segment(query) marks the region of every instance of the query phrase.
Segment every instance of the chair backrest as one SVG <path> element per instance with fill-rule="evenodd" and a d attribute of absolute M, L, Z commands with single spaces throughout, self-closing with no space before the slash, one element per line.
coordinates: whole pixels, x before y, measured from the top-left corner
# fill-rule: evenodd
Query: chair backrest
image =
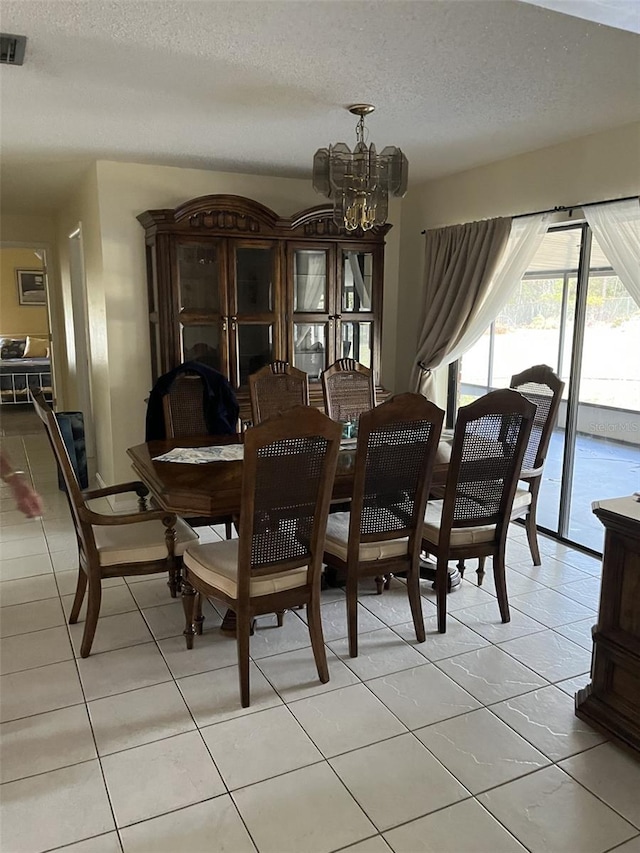
<path fill-rule="evenodd" d="M 523 474 L 531 471 L 540 473 L 545 461 L 552 432 L 557 422 L 560 403 L 565 384 L 555 372 L 548 365 L 537 365 L 511 377 L 510 387 L 524 396 L 536 406 L 536 410 L 530 436 L 523 460 Z"/>
<path fill-rule="evenodd" d="M 370 369 L 350 358 L 341 358 L 331 365 L 321 374 L 325 410 L 326 414 L 334 420 L 344 422 L 357 422 L 362 412 L 367 411 L 375 407 L 375 388 L 373 378 L 373 373 Z"/>
<path fill-rule="evenodd" d="M 194 373 L 186 372 L 177 375 L 163 399 L 163 409 L 166 437 L 169 438 L 206 435 L 208 431 L 204 413 L 206 389 L 202 377 Z"/>
<path fill-rule="evenodd" d="M 240 519 L 238 596 L 248 596 L 250 577 L 267 573 L 282 572 L 308 565 L 308 583 L 319 583 L 326 525 L 340 444 L 341 427 L 316 409 L 308 406 L 293 408 L 245 432 L 241 514 Z"/>
<path fill-rule="evenodd" d="M 85 562 L 92 558 L 97 559 L 97 553 L 91 525 L 80 518 L 79 509 L 85 506 L 84 498 L 55 414 L 47 403 L 42 392 L 31 393 L 31 396 L 35 411 L 45 427 L 46 433 L 59 469 L 64 481 L 67 497 L 75 528 L 80 551 L 80 560 Z"/>
<path fill-rule="evenodd" d="M 308 376 L 305 372 L 293 367 L 287 361 L 276 361 L 249 375 L 249 386 L 253 424 L 257 425 L 268 418 L 285 411 L 295 406 L 307 406 L 309 402 Z"/>
<path fill-rule="evenodd" d="M 349 559 L 356 559 L 361 542 L 409 537 L 409 554 L 419 551 L 426 502 L 429 493 L 433 465 L 445 413 L 421 394 L 403 393 L 360 415 L 349 536 Z"/>
<path fill-rule="evenodd" d="M 458 410 L 444 500 L 441 529 L 487 525 L 496 525 L 496 541 L 505 534 L 522 463 L 535 412 L 535 405 L 514 390 L 502 389 L 491 392 Z"/>

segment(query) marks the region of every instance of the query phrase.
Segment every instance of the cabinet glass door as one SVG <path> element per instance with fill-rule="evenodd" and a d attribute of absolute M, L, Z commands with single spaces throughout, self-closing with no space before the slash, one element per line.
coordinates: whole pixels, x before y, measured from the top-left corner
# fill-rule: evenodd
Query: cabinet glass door
<path fill-rule="evenodd" d="M 226 372 L 227 366 L 225 353 L 224 336 L 220 328 L 220 324 L 181 324 L 181 340 L 182 350 L 181 361 L 199 361 L 221 372 Z"/>
<path fill-rule="evenodd" d="M 220 253 L 218 244 L 179 243 L 177 249 L 178 295 L 180 312 L 193 313 L 219 314 L 221 302 L 220 287 Z"/>
<path fill-rule="evenodd" d="M 377 372 L 379 365 L 375 364 L 374 354 L 376 350 L 375 336 L 377 331 L 375 321 L 373 293 L 374 289 L 374 253 L 360 248 L 343 246 L 341 255 L 340 284 L 340 300 L 341 312 L 337 326 L 338 348 L 338 357 L 348 357 Z"/>
<path fill-rule="evenodd" d="M 341 313 L 371 313 L 373 309 L 372 299 L 373 287 L 373 253 L 366 252 L 355 250 L 343 250 L 342 280 L 341 293 Z"/>
<path fill-rule="evenodd" d="M 230 327 L 233 369 L 231 380 L 238 388 L 247 384 L 249 375 L 274 360 L 278 351 L 280 336 L 279 330 L 281 297 L 279 291 L 279 265 L 277 244 L 262 241 L 234 241 L 232 248 L 232 268 L 234 272 L 234 284 L 230 301 Z"/>
<path fill-rule="evenodd" d="M 315 312 L 328 313 L 328 265 L 327 250 L 321 249 L 297 249 L 294 253 L 293 263 L 294 313 L 300 313 Z"/>
<path fill-rule="evenodd" d="M 179 313 L 179 356 L 181 361 L 198 361 L 225 373 L 228 366 L 228 358 L 225 313 L 226 295 L 222 273 L 223 267 L 222 251 L 219 241 L 200 242 L 180 239 L 175 245 L 175 257 L 177 272 L 177 293 Z"/>
<path fill-rule="evenodd" d="M 339 357 L 352 358 L 368 368 L 372 368 L 373 338 L 373 323 L 369 321 L 359 322 L 341 319 L 341 349 Z"/>
<path fill-rule="evenodd" d="M 237 322 L 236 335 L 238 359 L 238 385 L 248 385 L 248 377 L 265 365 L 271 363 L 274 359 L 274 324 L 248 323 Z"/>
<path fill-rule="evenodd" d="M 292 249 L 292 293 L 293 325 L 293 365 L 309 374 L 309 381 L 319 381 L 320 375 L 334 357 L 335 348 L 333 339 L 335 295 L 331 287 L 335 277 L 332 273 L 330 248 L 326 247 L 305 247 L 299 246 Z"/>
<path fill-rule="evenodd" d="M 273 313 L 274 306 L 275 250 L 271 247 L 249 247 L 237 246 L 235 250 L 236 296 L 235 313 L 239 316 L 248 316 Z"/>
<path fill-rule="evenodd" d="M 319 381 L 321 372 L 328 366 L 327 355 L 329 348 L 329 322 L 321 323 L 303 323 L 295 322 L 294 327 L 294 355 L 293 362 L 295 367 L 307 373 L 310 381 Z"/>

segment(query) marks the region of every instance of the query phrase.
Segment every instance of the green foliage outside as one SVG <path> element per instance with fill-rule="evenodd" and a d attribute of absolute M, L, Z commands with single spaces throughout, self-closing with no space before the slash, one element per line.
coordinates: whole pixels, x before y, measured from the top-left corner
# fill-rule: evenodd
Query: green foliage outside
<path fill-rule="evenodd" d="M 562 299 L 564 282 L 562 277 L 557 278 L 523 279 L 510 300 L 495 322 L 495 334 L 502 334 L 516 328 L 551 329 L 560 327 Z M 587 325 L 604 323 L 616 326 L 633 317 L 640 315 L 640 311 L 616 275 L 590 277 L 587 298 Z M 567 320 L 571 322 L 575 305 L 576 278 L 569 278 L 567 313 Z"/>

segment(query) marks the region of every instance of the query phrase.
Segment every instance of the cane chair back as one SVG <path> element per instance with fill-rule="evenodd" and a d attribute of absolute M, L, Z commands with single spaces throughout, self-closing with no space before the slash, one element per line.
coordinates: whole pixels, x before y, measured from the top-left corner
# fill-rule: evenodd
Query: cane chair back
<path fill-rule="evenodd" d="M 504 573 L 504 552 L 507 530 L 523 459 L 535 412 L 535 405 L 513 390 L 503 389 L 491 392 L 458 411 L 443 501 L 436 501 L 428 505 L 423 530 L 423 549 L 437 556 L 436 583 L 439 631 L 446 631 L 447 560 L 492 556 L 496 588 L 503 623 L 510 620 Z"/>
<path fill-rule="evenodd" d="M 177 375 L 162 400 L 166 438 L 184 438 L 194 436 L 203 436 L 209 434 L 205 416 L 206 388 L 203 378 L 197 373 L 186 371 Z M 230 514 L 222 516 L 207 516 L 189 517 L 188 522 L 194 526 L 198 526 L 224 524 L 227 540 L 233 536 L 233 518 Z"/>
<path fill-rule="evenodd" d="M 444 412 L 420 394 L 400 394 L 360 415 L 353 492 L 350 512 L 333 513 L 328 521 L 324 560 L 328 566 L 347 575 L 347 601 L 350 655 L 357 656 L 357 584 L 360 577 L 379 577 L 406 571 L 408 592 L 418 641 L 425 640 L 419 589 L 419 560 L 422 527 Z"/>
<path fill-rule="evenodd" d="M 241 514 L 238 540 L 207 543 L 190 548 L 185 555 L 184 598 L 185 602 L 187 647 L 192 648 L 194 633 L 194 592 L 221 600 L 236 613 L 241 702 L 244 708 L 249 705 L 249 637 L 253 618 L 259 614 L 281 613 L 287 608 L 306 605 L 311 641 L 319 677 L 323 683 L 329 680 L 320 614 L 320 581 L 325 530 L 340 444 L 341 428 L 318 410 L 310 407 L 295 407 L 245 432 Z"/>
<path fill-rule="evenodd" d="M 296 406 L 307 406 L 309 402 L 309 391 L 307 374 L 284 361 L 276 361 L 249 375 L 249 387 L 253 422 L 254 426 L 273 416 Z"/>
<path fill-rule="evenodd" d="M 205 388 L 203 380 L 198 374 L 185 372 L 175 378 L 168 391 L 163 398 L 163 409 L 165 424 L 166 438 L 197 436 L 207 435 L 208 430 L 205 418 Z"/>
<path fill-rule="evenodd" d="M 328 367 L 321 376 L 325 410 L 326 414 L 334 420 L 342 422 L 358 422 L 361 413 L 374 408 L 376 404 L 373 374 L 370 369 L 349 358 L 343 358 Z"/>
<path fill-rule="evenodd" d="M 64 482 L 77 538 L 79 553 L 79 567 L 76 591 L 69 619 L 72 624 L 77 621 L 88 585 L 88 602 L 81 648 L 82 658 L 89 656 L 97 625 L 101 601 L 101 580 L 106 578 L 153 574 L 167 570 L 172 596 L 176 595 L 182 553 L 189 542 L 197 541 L 197 536 L 191 528 L 173 515 L 162 510 L 147 510 L 146 505 L 147 488 L 142 482 L 130 482 L 100 489 L 81 490 L 55 415 L 40 392 L 32 396 L 35 411 L 45 427 L 46 433 Z M 139 511 L 125 514 L 106 514 L 93 511 L 88 503 L 92 499 L 131 492 L 138 496 Z"/>
<path fill-rule="evenodd" d="M 530 436 L 524 456 L 522 473 L 530 476 L 543 468 L 552 432 L 557 422 L 559 408 L 565 384 L 548 365 L 536 365 L 511 378 L 510 387 L 520 393 L 536 406 L 536 410 Z"/>
<path fill-rule="evenodd" d="M 512 513 L 512 518 L 524 517 L 528 541 L 534 565 L 539 566 L 541 561 L 537 536 L 537 504 L 547 452 L 552 434 L 557 422 L 563 392 L 565 385 L 558 375 L 547 365 L 536 365 L 511 378 L 510 387 L 517 391 L 535 405 L 536 409 L 532 429 L 524 457 L 520 478 L 526 484 L 527 489 L 519 489 Z M 479 571 L 479 580 L 483 577 Z"/>

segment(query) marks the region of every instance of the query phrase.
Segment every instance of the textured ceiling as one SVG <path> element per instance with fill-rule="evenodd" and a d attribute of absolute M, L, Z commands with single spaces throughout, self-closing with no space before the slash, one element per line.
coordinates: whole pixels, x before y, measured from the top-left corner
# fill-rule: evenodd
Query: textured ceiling
<path fill-rule="evenodd" d="M 355 142 L 355 119 L 343 109 L 352 102 L 372 102 L 378 109 L 368 121 L 370 139 L 379 147 L 398 144 L 408 156 L 410 183 L 440 176 L 640 119 L 639 58 L 640 36 L 513 0 L 348 0 L 233 0 L 86 0 L 2 0 L 2 31 L 28 35 L 24 67 L 0 67 L 2 202 L 5 212 L 52 210 L 77 176 L 93 159 L 108 159 L 310 178 L 312 155 L 317 148 L 338 141 Z"/>

